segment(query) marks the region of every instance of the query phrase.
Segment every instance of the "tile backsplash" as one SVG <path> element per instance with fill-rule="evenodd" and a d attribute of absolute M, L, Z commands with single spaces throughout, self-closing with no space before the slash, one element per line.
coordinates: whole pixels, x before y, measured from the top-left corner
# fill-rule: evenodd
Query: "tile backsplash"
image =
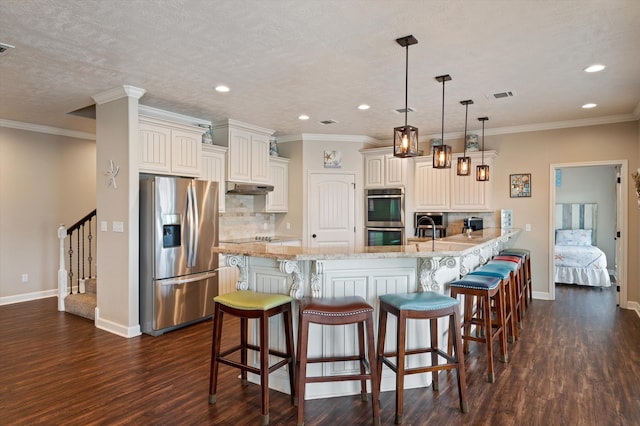
<path fill-rule="evenodd" d="M 256 200 L 256 196 L 246 195 L 233 195 L 227 194 L 225 200 L 225 212 L 219 215 L 219 241 L 251 238 L 258 236 L 270 236 L 274 235 L 275 229 L 275 214 L 255 212 L 254 203 Z"/>

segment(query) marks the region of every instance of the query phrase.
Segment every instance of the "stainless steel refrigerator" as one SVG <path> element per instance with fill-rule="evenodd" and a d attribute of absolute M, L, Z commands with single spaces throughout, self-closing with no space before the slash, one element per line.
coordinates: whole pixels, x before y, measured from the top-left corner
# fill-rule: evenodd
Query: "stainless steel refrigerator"
<path fill-rule="evenodd" d="M 218 244 L 218 183 L 187 178 L 147 175 L 140 175 L 140 315 L 141 332 L 157 336 L 179 327 L 208 318 L 213 314 L 213 299 L 217 294 L 217 280 L 218 256 L 210 249 Z"/>

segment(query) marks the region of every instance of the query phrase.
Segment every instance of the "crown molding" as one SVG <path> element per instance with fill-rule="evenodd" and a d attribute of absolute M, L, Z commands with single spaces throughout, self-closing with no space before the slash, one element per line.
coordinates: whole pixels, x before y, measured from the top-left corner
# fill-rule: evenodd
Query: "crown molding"
<path fill-rule="evenodd" d="M 138 114 L 146 116 L 156 118 L 187 125 L 206 126 L 210 126 L 212 121 L 205 120 L 164 110 L 140 104 L 138 107 Z"/>
<path fill-rule="evenodd" d="M 70 130 L 35 124 L 2 119 L 0 119 L 0 127 L 5 127 L 48 134 L 91 140 L 96 140 L 95 134 L 91 133 Z"/>
<path fill-rule="evenodd" d="M 131 97 L 139 99 L 146 93 L 146 89 L 139 88 L 132 86 L 128 85 L 124 85 L 97 94 L 92 96 L 95 102 L 99 105 L 119 99 L 126 97 Z"/>
<path fill-rule="evenodd" d="M 332 142 L 353 143 L 364 143 L 376 145 L 380 144 L 383 141 L 364 135 L 350 135 L 330 134 L 300 133 L 302 134 L 279 135 L 277 138 L 278 143 L 282 143 L 300 141 Z"/>

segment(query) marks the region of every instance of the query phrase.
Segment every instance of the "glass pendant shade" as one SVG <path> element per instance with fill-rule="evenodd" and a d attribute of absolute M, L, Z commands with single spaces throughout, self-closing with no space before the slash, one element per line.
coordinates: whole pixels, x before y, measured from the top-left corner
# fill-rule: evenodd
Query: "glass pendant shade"
<path fill-rule="evenodd" d="M 476 169 L 476 180 L 479 181 L 489 181 L 490 170 L 488 165 L 478 165 Z"/>
<path fill-rule="evenodd" d="M 442 123 L 441 128 L 442 134 L 441 141 L 441 145 L 433 147 L 433 168 L 441 169 L 444 168 L 451 168 L 452 156 L 452 151 L 450 146 L 444 144 L 444 112 L 445 90 L 445 82 L 451 80 L 450 74 L 434 77 L 437 81 L 442 83 Z"/>
<path fill-rule="evenodd" d="M 451 168 L 452 155 L 451 146 L 442 144 L 433 147 L 433 168 Z"/>
<path fill-rule="evenodd" d="M 457 163 L 457 176 L 469 176 L 471 168 L 471 158 L 466 155 L 467 126 L 468 112 L 468 105 L 473 104 L 473 100 L 465 100 L 460 102 L 461 104 L 465 106 L 465 124 L 464 133 L 463 148 L 464 146 L 463 156 L 458 158 Z"/>
<path fill-rule="evenodd" d="M 404 126 L 394 128 L 394 148 L 393 155 L 400 158 L 420 156 L 422 153 L 418 148 L 418 129 L 407 124 L 408 102 L 408 47 L 419 42 L 411 35 L 395 39 L 398 44 L 406 49 L 405 68 L 405 106 L 404 110 L 405 120 Z"/>
<path fill-rule="evenodd" d="M 470 175 L 471 163 L 471 158 L 466 156 L 462 156 L 464 157 L 458 157 L 457 164 L 457 175 L 460 176 L 468 176 Z"/>
<path fill-rule="evenodd" d="M 394 156 L 403 158 L 408 157 L 413 157 L 421 155 L 421 153 L 418 149 L 418 128 L 409 125 L 394 128 Z"/>
<path fill-rule="evenodd" d="M 485 123 L 488 119 L 488 117 L 481 117 L 477 119 L 482 122 L 482 164 L 478 166 L 476 170 L 476 181 L 489 181 L 489 177 L 490 173 L 489 166 L 484 164 L 484 133 Z"/>

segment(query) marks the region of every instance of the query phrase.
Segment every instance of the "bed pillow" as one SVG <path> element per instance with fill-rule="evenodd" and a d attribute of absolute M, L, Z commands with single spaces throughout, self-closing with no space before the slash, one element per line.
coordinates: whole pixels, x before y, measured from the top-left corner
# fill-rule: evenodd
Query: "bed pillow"
<path fill-rule="evenodd" d="M 556 244 L 559 245 L 586 246 L 592 245 L 592 229 L 575 229 L 573 230 L 556 230 Z"/>

